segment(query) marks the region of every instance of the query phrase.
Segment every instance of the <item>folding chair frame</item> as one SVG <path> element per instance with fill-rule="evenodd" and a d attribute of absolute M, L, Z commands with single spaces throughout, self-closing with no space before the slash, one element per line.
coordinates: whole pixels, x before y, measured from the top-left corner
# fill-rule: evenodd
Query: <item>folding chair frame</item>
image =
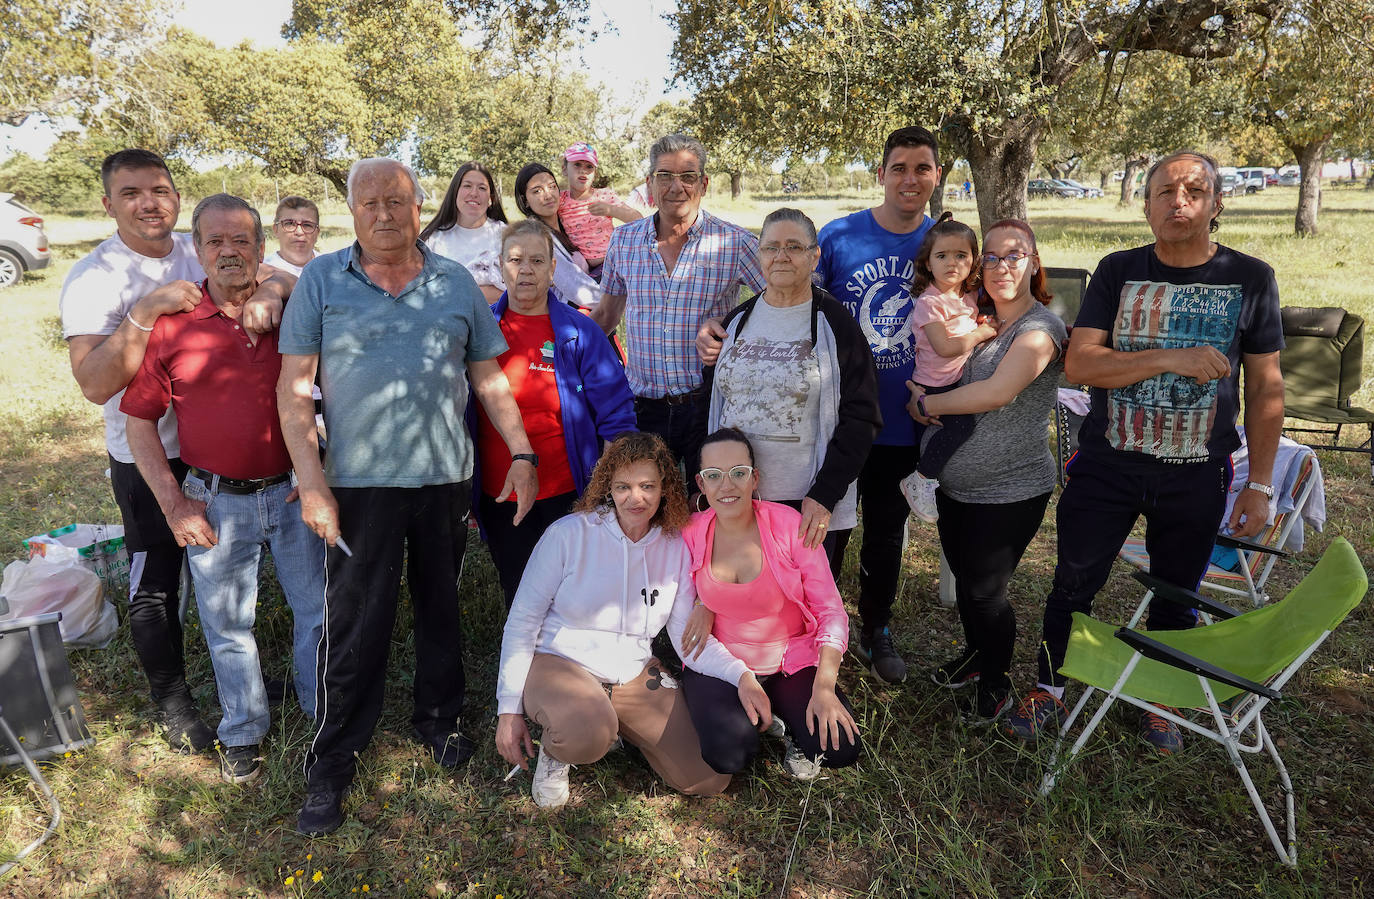
<path fill-rule="evenodd" d="M 1213 566 L 1209 565 L 1207 573 L 1199 585 L 1199 589 L 1205 589 L 1233 596 L 1249 598 L 1256 608 L 1267 603 L 1271 600 L 1264 588 L 1277 560 L 1292 555 L 1283 548 L 1294 528 L 1302 526 L 1302 510 L 1316 485 L 1317 463 L 1315 456 L 1306 454 L 1300 464 L 1304 467 L 1299 475 L 1298 489 L 1293 495 L 1294 509 L 1286 513 L 1284 521 L 1272 535 L 1273 543 L 1268 544 L 1218 533 L 1215 541 L 1217 545 L 1236 550 L 1239 557 L 1239 571 L 1245 585 L 1243 589 L 1208 579 L 1212 574 Z M 1147 593 L 1129 626 L 1133 626 L 1151 599 Z M 1123 559 L 1134 565 L 1136 561 L 1123 555 Z M 1256 557 L 1262 554 L 1264 558 L 1259 562 Z"/>
<path fill-rule="evenodd" d="M 1138 648 L 1062 762 L 1059 757 L 1063 742 L 1094 694 L 1103 691 L 1088 685 L 1065 722 L 1054 748 L 1039 791 L 1041 796 L 1048 796 L 1055 786 L 1059 775 L 1063 773 L 1102 721 L 1112 704 L 1119 700 L 1159 716 L 1222 745 L 1244 785 L 1271 843 L 1285 865 L 1297 866 L 1297 852 L 1294 789 L 1291 779 L 1274 742 L 1260 716 L 1272 700 L 1281 698 L 1280 691 L 1332 632 L 1326 630 L 1266 686 L 1251 683 L 1231 673 L 1231 683 L 1248 682 L 1247 692 L 1226 712 L 1217 701 L 1207 677 L 1198 673 L 1199 685 L 1207 701 L 1207 707 L 1195 710 L 1209 712 L 1216 729 L 1207 728 L 1171 711 L 1121 692 L 1141 658 L 1148 657 L 1184 670 L 1192 670 L 1199 661 L 1127 628 L 1116 630 L 1116 637 Z M 1241 753 L 1256 754 L 1264 750 L 1271 758 L 1279 775 L 1285 799 L 1287 844 L 1280 837 L 1263 800 L 1254 784 Z M 1247 732 L 1252 732 L 1251 742 L 1246 742 Z M 1213 673 L 1230 674 L 1212 668 Z"/>

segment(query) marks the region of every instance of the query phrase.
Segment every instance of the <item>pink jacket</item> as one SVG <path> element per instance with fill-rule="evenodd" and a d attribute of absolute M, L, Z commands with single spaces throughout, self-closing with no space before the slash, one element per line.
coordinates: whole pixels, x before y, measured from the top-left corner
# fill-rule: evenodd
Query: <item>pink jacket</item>
<path fill-rule="evenodd" d="M 848 617 L 822 548 L 807 549 L 797 535 L 801 519 L 800 513 L 785 505 L 755 500 L 753 505 L 759 528 L 764 559 L 787 599 L 799 607 L 806 626 L 805 632 L 791 641 L 784 653 L 782 671 L 788 675 L 818 664 L 820 646 L 832 646 L 843 653 L 847 647 L 849 634 Z M 699 577 L 714 537 L 716 512 L 709 510 L 694 515 L 682 534 L 691 556 L 691 569 L 694 580 Z M 695 670 L 736 684 L 747 668 L 736 659 L 734 665 L 721 665 L 721 655 L 729 655 L 713 637 L 707 650 L 698 658 L 685 658 L 686 664 Z"/>

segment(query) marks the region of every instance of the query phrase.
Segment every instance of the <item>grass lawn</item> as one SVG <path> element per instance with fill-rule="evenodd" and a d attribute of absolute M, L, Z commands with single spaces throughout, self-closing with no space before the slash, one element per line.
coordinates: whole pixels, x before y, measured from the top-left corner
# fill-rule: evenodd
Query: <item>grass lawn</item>
<path fill-rule="evenodd" d="M 1280 866 L 1220 748 L 1194 737 L 1176 758 L 1147 757 L 1127 716 L 1107 722 L 1047 801 L 1035 795 L 1048 754 L 963 725 L 949 696 L 927 686 L 923 671 L 953 654 L 960 631 L 956 615 L 936 601 L 938 558 L 934 528 L 913 520 L 893 629 L 914 676 L 902 687 L 881 686 L 847 662 L 840 677 L 862 720 L 866 750 L 858 766 L 801 786 L 786 779 L 767 743 L 758 763 L 720 798 L 693 801 L 668 792 L 638 758 L 621 751 L 572 773 L 573 802 L 558 815 L 540 814 L 529 799 L 527 775 L 503 782 L 507 768 L 494 749 L 494 685 L 502 623 L 500 592 L 485 550 L 472 536 L 463 587 L 468 685 L 464 727 L 482 747 L 456 778 L 436 767 L 407 739 L 413 648 L 406 611 L 394 635 L 385 715 L 346 804 L 347 824 L 328 839 L 308 840 L 292 832 L 303 789 L 300 765 L 310 729 L 297 708 L 275 713 L 265 781 L 246 790 L 221 784 L 215 759 L 172 754 L 152 727 L 145 686 L 125 627 L 108 649 L 70 653 L 96 745 L 43 768 L 65 810 L 61 831 L 0 884 L 0 896 L 538 896 L 1036 896 L 1365 895 L 1374 865 L 1374 614 L 1364 605 L 1316 656 L 1268 718 L 1297 785 L 1300 865 L 1294 872 Z M 119 521 L 107 483 L 99 410 L 81 397 L 71 377 L 56 313 L 60 282 L 73 262 L 113 230 L 111 220 L 92 216 L 50 218 L 55 265 L 0 295 L 0 509 L 0 559 L 19 558 L 22 538 L 71 521 Z M 1291 237 L 1293 189 L 1229 200 L 1219 238 L 1275 265 L 1285 305 L 1340 305 L 1374 318 L 1374 191 L 1330 190 L 1317 239 Z M 1093 267 L 1103 253 L 1149 239 L 1140 211 L 1093 201 L 1038 201 L 1030 207 L 1045 264 Z M 1336 535 L 1346 536 L 1374 569 L 1374 488 L 1364 456 L 1323 454 L 1329 521 L 1271 580 L 1271 594 L 1283 595 Z M 1021 629 L 1013 682 L 1030 686 L 1040 615 L 1055 565 L 1052 512 L 1017 572 L 1012 591 Z M 878 201 L 873 191 L 820 198 L 711 196 L 709 209 L 755 229 L 776 205 L 799 205 L 821 223 Z M 0 774 L 0 861 L 41 833 L 47 807 L 21 770 Z M 268 676 L 283 676 L 288 665 L 290 618 L 273 585 L 264 592 L 257 631 Z M 186 642 L 191 684 L 209 721 L 218 718 L 209 660 L 193 613 Z M 1124 621 L 1140 594 L 1121 566 L 1095 608 L 1100 618 Z M 339 206 L 326 209 L 324 247 L 336 248 L 348 240 L 348 215 Z M 1252 767 L 1273 811 L 1279 792 L 1270 768 L 1260 759 Z M 840 585 L 850 602 L 858 592 L 853 550 Z M 953 204 L 957 216 L 975 223 L 972 206 Z"/>

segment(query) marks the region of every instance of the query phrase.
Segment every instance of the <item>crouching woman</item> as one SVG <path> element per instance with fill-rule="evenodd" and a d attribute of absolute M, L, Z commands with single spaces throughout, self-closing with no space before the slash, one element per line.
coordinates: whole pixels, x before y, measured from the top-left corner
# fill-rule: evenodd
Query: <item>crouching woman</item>
<path fill-rule="evenodd" d="M 569 798 L 569 765 L 587 765 L 602 758 L 619 737 L 638 748 L 655 771 L 673 788 L 686 794 L 713 795 L 725 789 L 730 778 L 706 765 L 681 689 L 651 652 L 651 641 L 673 616 L 679 618 L 679 634 L 695 600 L 688 553 L 679 532 L 688 520 L 685 492 L 675 459 L 658 436 L 633 431 L 617 438 L 601 457 L 573 513 L 553 523 L 538 542 L 518 587 L 504 630 L 498 686 L 497 749 L 509 763 L 527 768 L 527 759 L 536 755 L 525 716 L 543 727 L 533 781 L 533 799 L 541 808 L 560 808 Z"/>
<path fill-rule="evenodd" d="M 704 440 L 697 483 L 710 508 L 694 517 L 683 534 L 692 555 L 692 574 L 702 606 L 685 623 L 687 636 L 674 630 L 678 617 L 668 626 L 685 664 L 683 687 L 705 758 L 714 770 L 730 775 L 746 769 L 757 752 L 761 733 L 772 733 L 785 739 L 784 772 L 795 778 L 808 781 L 822 769 L 854 765 L 861 747 L 852 707 L 835 683 L 848 635 L 848 620 L 823 547 L 807 544 L 802 515 L 788 506 L 752 499 L 759 480 L 752 444 L 740 430 L 723 427 Z"/>

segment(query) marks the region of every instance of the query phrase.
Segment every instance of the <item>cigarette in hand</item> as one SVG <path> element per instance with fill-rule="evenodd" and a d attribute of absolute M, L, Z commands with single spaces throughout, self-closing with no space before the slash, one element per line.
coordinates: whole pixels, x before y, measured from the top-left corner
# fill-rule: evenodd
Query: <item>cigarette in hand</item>
<path fill-rule="evenodd" d="M 351 550 L 343 538 L 340 535 L 336 540 L 335 546 L 347 556 L 351 558 L 353 554 Z"/>
<path fill-rule="evenodd" d="M 503 779 L 503 782 L 508 782 L 518 773 L 522 770 L 521 765 L 516 764 Z"/>

